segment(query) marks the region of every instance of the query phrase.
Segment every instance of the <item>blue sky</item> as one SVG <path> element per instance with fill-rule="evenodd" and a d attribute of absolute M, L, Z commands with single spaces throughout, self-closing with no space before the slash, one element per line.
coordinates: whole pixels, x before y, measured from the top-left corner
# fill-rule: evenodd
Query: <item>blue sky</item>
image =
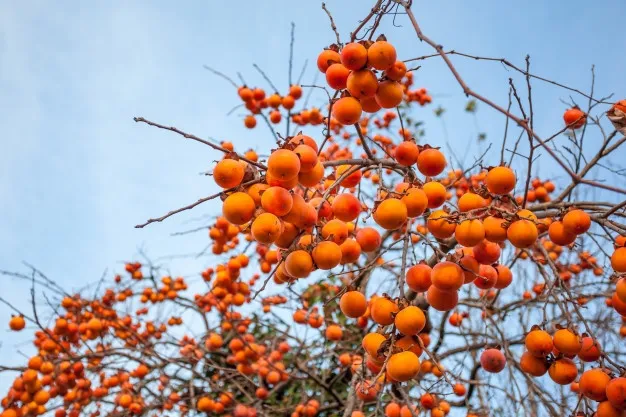
<path fill-rule="evenodd" d="M 135 257 L 140 246 L 152 257 L 198 251 L 208 242 L 204 234 L 170 238 L 170 233 L 194 226 L 187 221 L 219 210 L 215 201 L 159 224 L 136 230 L 133 225 L 214 192 L 211 179 L 202 175 L 219 156 L 212 150 L 172 134 L 132 122 L 132 116 L 141 116 L 204 136 L 232 140 L 238 148 L 268 149 L 274 142 L 266 129 L 245 130 L 238 115 L 226 117 L 227 110 L 238 103 L 232 86 L 202 69 L 204 63 L 232 75 L 241 70 L 249 83 L 267 87 L 251 66 L 257 62 L 283 90 L 287 85 L 287 59 L 290 21 L 296 22 L 296 69 L 308 58 L 312 63 L 320 49 L 335 40 L 319 1 L 294 2 L 273 0 L 269 2 L 243 2 L 242 6 L 221 2 L 192 1 L 183 3 L 156 1 L 82 3 L 58 2 L 0 2 L 0 124 L 3 128 L 0 173 L 0 269 L 20 270 L 22 261 L 29 261 L 70 290 L 97 279 L 105 269 L 121 271 L 121 262 Z M 613 92 L 622 97 L 626 91 L 625 57 L 622 51 L 624 8 L 620 0 L 515 3 L 490 0 L 477 2 L 451 1 L 444 7 L 436 3 L 415 1 L 415 13 L 425 32 L 447 48 L 494 57 L 506 57 L 520 66 L 527 52 L 532 58 L 533 72 L 581 89 L 588 89 L 590 64 L 596 64 L 598 94 Z M 463 144 L 474 136 L 474 125 L 463 117 L 464 97 L 440 61 L 430 60 L 416 75 L 417 84 L 427 87 L 439 102 L 422 110 L 431 144 L 441 143 L 442 127 L 431 115 L 436 104 L 449 108 L 445 117 L 451 144 Z M 509 73 L 496 63 L 479 63 L 455 59 L 471 87 L 506 105 Z M 559 129 L 567 93 L 536 81 L 536 128 L 544 137 Z M 327 0 L 327 7 L 332 11 L 344 39 L 369 8 L 367 1 Z M 406 20 L 398 18 L 403 27 L 394 29 L 388 21 L 383 29 L 404 59 L 432 52 L 417 41 Z M 483 107 L 479 114 L 479 125 L 498 146 L 505 120 Z M 4 277 L 0 293 L 25 308 L 28 286 Z M 181 275 L 197 272 L 204 260 L 175 261 L 172 269 Z M 0 330 L 0 354 L 12 353 L 16 338 Z M 0 324 L 8 320 L 9 310 L 0 305 Z M 309 83 L 316 70 L 311 64 L 304 78 Z M 7 385 L 0 376 L 0 390 Z"/>

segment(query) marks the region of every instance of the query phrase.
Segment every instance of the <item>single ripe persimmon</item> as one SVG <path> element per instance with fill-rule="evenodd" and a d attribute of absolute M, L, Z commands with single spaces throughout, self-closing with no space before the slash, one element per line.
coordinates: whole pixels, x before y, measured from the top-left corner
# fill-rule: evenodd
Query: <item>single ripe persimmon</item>
<path fill-rule="evenodd" d="M 374 113 L 380 110 L 382 107 L 379 105 L 374 96 L 370 97 L 364 96 L 359 100 L 362 107 L 362 111 L 364 111 L 368 113 Z"/>
<path fill-rule="evenodd" d="M 375 210 L 373 216 L 375 222 L 386 230 L 395 230 L 401 227 L 406 221 L 408 217 L 408 213 L 406 205 L 399 199 L 395 198 L 387 198 L 378 205 Z"/>
<path fill-rule="evenodd" d="M 356 234 L 356 240 L 359 245 L 364 252 L 372 252 L 376 250 L 380 247 L 382 241 L 380 233 L 376 229 L 372 227 L 363 227 L 359 228 Z"/>
<path fill-rule="evenodd" d="M 590 228 L 591 224 L 591 219 L 589 215 L 582 210 L 576 209 L 568 212 L 563 218 L 563 226 L 566 231 L 574 234 L 579 235 L 586 232 Z"/>
<path fill-rule="evenodd" d="M 445 168 L 447 163 L 445 157 L 442 152 L 437 149 L 433 148 L 428 148 L 423 150 L 419 154 L 417 161 L 418 170 L 425 176 L 436 176 L 440 174 Z"/>
<path fill-rule="evenodd" d="M 512 283 L 513 277 L 511 270 L 505 265 L 497 265 L 495 269 L 496 269 L 498 276 L 496 283 L 494 288 L 499 289 L 503 289 L 507 287 Z"/>
<path fill-rule="evenodd" d="M 507 230 L 507 239 L 517 248 L 527 248 L 533 245 L 537 241 L 538 235 L 538 229 L 534 222 L 522 219 L 511 223 Z"/>
<path fill-rule="evenodd" d="M 386 41 L 381 40 L 373 43 L 367 50 L 367 61 L 368 65 L 378 70 L 384 71 L 390 69 L 396 62 L 396 51 L 393 45 Z"/>
<path fill-rule="evenodd" d="M 268 173 L 274 178 L 281 180 L 288 180 L 297 177 L 300 170 L 300 159 L 296 153 L 287 149 L 278 149 L 271 154 L 267 161 Z"/>
<path fill-rule="evenodd" d="M 264 190 L 261 196 L 261 205 L 264 210 L 279 217 L 283 216 L 289 213 L 293 206 L 293 197 L 289 191 L 281 187 L 274 186 Z M 238 225 L 243 223 L 234 223 Z"/>
<path fill-rule="evenodd" d="M 552 380 L 558 384 L 563 385 L 568 385 L 575 381 L 578 375 L 578 370 L 576 364 L 570 359 L 565 357 L 555 361 L 550 367 L 548 371 L 549 375 Z"/>
<path fill-rule="evenodd" d="M 503 166 L 499 166 L 491 169 L 487 174 L 485 180 L 488 190 L 492 193 L 500 195 L 509 194 L 514 189 L 516 182 L 516 176 L 511 168 Z"/>
<path fill-rule="evenodd" d="M 406 194 L 400 199 L 405 205 L 407 209 L 407 214 L 409 218 L 414 218 L 422 215 L 428 206 L 428 198 L 426 194 L 421 188 L 412 187 L 406 190 Z"/>
<path fill-rule="evenodd" d="M 348 291 L 341 296 L 340 303 L 340 308 L 343 314 L 349 317 L 353 318 L 357 318 L 365 314 L 367 307 L 367 302 L 364 295 L 358 291 Z"/>
<path fill-rule="evenodd" d="M 478 273 L 473 281 L 474 285 L 479 288 L 485 290 L 489 289 L 494 288 L 498 280 L 498 274 L 496 269 L 490 265 L 479 264 L 479 269 Z"/>
<path fill-rule="evenodd" d="M 404 94 L 403 88 L 401 84 L 395 81 L 387 80 L 389 81 L 384 81 L 378 84 L 378 88 L 375 95 L 376 102 L 383 108 L 388 109 L 394 108 L 400 104 L 403 100 Z"/>
<path fill-rule="evenodd" d="M 473 255 L 471 251 L 468 251 L 468 253 L 463 253 L 463 255 L 459 261 L 459 265 L 462 267 L 464 275 L 464 282 L 465 284 L 473 282 L 477 278 L 477 274 L 479 274 L 481 265 L 479 263 Z"/>
<path fill-rule="evenodd" d="M 346 88 L 349 75 L 350 75 L 350 70 L 340 63 L 336 63 L 329 66 L 325 73 L 327 84 L 332 88 L 336 90 L 341 90 Z"/>
<path fill-rule="evenodd" d="M 426 298 L 429 305 L 435 309 L 439 311 L 448 311 L 453 309 L 458 303 L 458 293 L 456 290 L 450 291 L 445 291 L 441 290 L 434 285 L 431 285 L 428 289 L 426 294 Z"/>
<path fill-rule="evenodd" d="M 611 379 L 609 375 L 604 370 L 599 368 L 589 369 L 582 374 L 579 381 L 579 390 L 582 395 L 594 401 L 605 401 L 607 398 L 606 389 L 608 384 Z"/>
<path fill-rule="evenodd" d="M 407 71 L 406 65 L 401 61 L 396 61 L 392 66 L 385 71 L 386 77 L 392 80 L 396 81 L 400 81 L 406 75 Z"/>
<path fill-rule="evenodd" d="M 255 240 L 260 243 L 266 244 L 270 244 L 277 240 L 282 231 L 282 223 L 276 216 L 270 213 L 262 213 L 252 222 L 251 233 Z"/>
<path fill-rule="evenodd" d="M 428 199 L 428 208 L 432 208 L 431 209 L 440 207 L 447 199 L 447 195 L 446 188 L 440 183 L 436 181 L 431 181 L 423 184 L 423 190 L 426 194 Z"/>
<path fill-rule="evenodd" d="M 357 218 L 361 211 L 361 204 L 357 198 L 352 194 L 348 193 L 344 193 L 338 195 L 333 199 L 331 207 L 335 217 L 340 220 L 345 222 L 349 222 L 353 221 Z"/>
<path fill-rule="evenodd" d="M 551 223 L 548 229 L 548 235 L 551 241 L 558 245 L 566 246 L 572 243 L 576 240 L 577 234 L 565 228 L 563 222 L 557 220 Z"/>
<path fill-rule="evenodd" d="M 312 258 L 318 268 L 322 270 L 330 270 L 341 263 L 342 253 L 341 248 L 335 242 L 329 241 L 324 241 L 317 244 L 312 251 Z"/>
<path fill-rule="evenodd" d="M 452 236 L 455 232 L 457 225 L 453 222 L 447 220 L 451 216 L 443 210 L 434 210 L 429 216 L 427 222 L 427 228 L 430 233 L 435 237 L 439 239 L 446 239 Z"/>
<path fill-rule="evenodd" d="M 587 362 L 591 362 L 595 361 L 599 359 L 601 355 L 601 351 L 598 342 L 593 340 L 590 336 L 586 336 L 582 338 L 582 346 L 578 354 L 578 356 L 582 361 Z"/>
<path fill-rule="evenodd" d="M 586 116 L 584 112 L 577 107 L 573 107 L 565 111 L 563 117 L 566 126 L 572 129 L 577 129 L 583 126 L 586 122 Z"/>
<path fill-rule="evenodd" d="M 351 96 L 358 99 L 365 97 L 374 97 L 378 87 L 378 82 L 375 74 L 370 69 L 364 69 L 350 72 L 347 78 L 346 86 Z"/>
<path fill-rule="evenodd" d="M 394 151 L 394 157 L 401 165 L 406 166 L 410 166 L 414 164 L 418 161 L 419 153 L 419 149 L 414 141 L 404 141 L 397 145 Z"/>
<path fill-rule="evenodd" d="M 304 144 L 300 144 L 292 151 L 300 158 L 300 168 L 299 173 L 304 173 L 312 171 L 316 166 L 318 162 L 317 151 L 308 145 Z"/>
<path fill-rule="evenodd" d="M 340 245 L 347 239 L 349 232 L 347 224 L 343 221 L 338 219 L 332 219 L 323 226 L 321 231 L 323 239 L 331 240 L 337 244 Z"/>
<path fill-rule="evenodd" d="M 394 354 L 389 358 L 387 365 L 387 372 L 391 379 L 395 381 L 402 382 L 408 381 L 416 376 L 420 369 L 420 362 L 418 357 L 413 352 L 407 351 Z"/>
<path fill-rule="evenodd" d="M 252 115 L 247 115 L 244 119 L 244 124 L 246 128 L 251 129 L 255 127 L 257 123 L 256 118 Z"/>
<path fill-rule="evenodd" d="M 401 417 L 401 406 L 398 404 L 394 402 L 390 402 L 390 403 L 386 405 L 384 410 L 385 414 L 385 417 Z"/>
<path fill-rule="evenodd" d="M 314 167 L 310 171 L 304 172 L 299 172 L 298 177 L 298 182 L 302 185 L 306 187 L 313 187 L 318 184 L 319 184 L 321 180 L 324 176 L 324 166 L 319 160 Z"/>
<path fill-rule="evenodd" d="M 479 263 L 488 265 L 497 262 L 500 256 L 501 251 L 500 246 L 496 243 L 491 242 L 485 239 L 480 243 L 472 248 L 472 253 L 474 257 Z"/>
<path fill-rule="evenodd" d="M 20 315 L 17 315 L 10 318 L 9 322 L 9 326 L 11 330 L 16 331 L 20 331 L 24 329 L 26 324 L 24 317 Z"/>
<path fill-rule="evenodd" d="M 359 184 L 362 178 L 362 173 L 360 169 L 354 169 L 358 167 L 347 165 L 341 165 L 336 168 L 336 175 L 335 175 L 337 179 L 343 187 L 350 188 L 354 187 Z M 349 172 L 351 172 L 344 178 L 340 180 L 340 178 L 344 177 L 344 173 L 345 174 Z"/>
<path fill-rule="evenodd" d="M 394 322 L 394 317 L 392 316 L 400 310 L 394 301 L 384 297 L 378 297 L 371 301 L 370 310 L 371 318 L 377 323 L 381 325 L 388 325 Z"/>
<path fill-rule="evenodd" d="M 432 269 L 431 274 L 431 281 L 433 286 L 442 291 L 457 291 L 464 283 L 464 274 L 462 268 L 455 263 L 447 261 L 437 263 Z"/>
<path fill-rule="evenodd" d="M 554 333 L 553 339 L 554 347 L 560 352 L 566 355 L 577 355 L 580 351 L 582 347 L 582 339 L 575 333 L 568 329 L 559 329 Z"/>
<path fill-rule="evenodd" d="M 426 318 L 422 310 L 416 306 L 409 306 L 399 311 L 395 318 L 394 322 L 398 331 L 405 335 L 417 335 L 424 327 L 426 322 Z"/>
<path fill-rule="evenodd" d="M 507 228 L 503 226 L 506 220 L 502 218 L 491 216 L 487 216 L 483 221 L 483 226 L 485 230 L 485 239 L 491 242 L 499 243 L 500 242 L 504 242 L 507 238 Z"/>
<path fill-rule="evenodd" d="M 357 262 L 361 254 L 361 249 L 359 245 L 354 238 L 347 238 L 340 246 L 340 250 L 342 255 L 341 260 L 341 265 L 349 264 Z"/>
<path fill-rule="evenodd" d="M 406 273 L 406 283 L 410 289 L 416 292 L 423 292 L 428 290 L 432 284 L 431 277 L 431 267 L 424 263 L 420 263 L 409 268 Z"/>
<path fill-rule="evenodd" d="M 288 254 L 285 260 L 285 268 L 287 273 L 291 276 L 295 278 L 304 278 L 308 276 L 313 269 L 313 261 L 311 256 L 308 251 L 302 250 L 295 250 Z"/>
<path fill-rule="evenodd" d="M 611 265 L 614 270 L 619 273 L 626 272 L 626 247 L 618 247 L 613 253 L 611 257 Z"/>
<path fill-rule="evenodd" d="M 375 359 L 380 360 L 380 359 L 384 360 L 384 356 L 380 356 L 378 352 L 382 344 L 382 343 L 386 341 L 386 337 L 379 333 L 372 333 L 374 332 L 366 334 L 362 341 L 362 346 L 369 356 Z"/>
<path fill-rule="evenodd" d="M 368 57 L 368 52 L 366 48 L 360 43 L 353 42 L 345 45 L 341 51 L 341 61 L 344 66 L 350 70 L 355 71 L 362 69 L 366 65 Z"/>
<path fill-rule="evenodd" d="M 503 353 L 498 349 L 490 348 L 483 351 L 480 357 L 480 362 L 483 369 L 488 372 L 493 373 L 498 373 L 502 371 L 506 365 L 506 359 Z"/>
<path fill-rule="evenodd" d="M 223 159 L 217 163 L 217 164 L 213 171 L 213 178 L 218 186 L 226 189 L 238 186 L 243 180 L 245 172 L 244 164 L 233 159 Z"/>
<path fill-rule="evenodd" d="M 606 391 L 607 399 L 613 407 L 617 408 L 621 410 L 626 410 L 626 377 L 618 377 L 613 379 L 606 385 Z"/>
<path fill-rule="evenodd" d="M 321 73 L 325 73 L 330 65 L 341 62 L 341 58 L 339 53 L 334 50 L 330 49 L 325 49 L 318 55 L 317 62 L 317 66 Z"/>
<path fill-rule="evenodd" d="M 461 222 L 460 224 L 456 226 L 454 234 L 457 241 L 460 244 L 467 247 L 472 247 L 483 241 L 485 237 L 485 229 L 482 222 L 478 219 L 469 219 Z"/>
<path fill-rule="evenodd" d="M 352 97 L 347 96 L 339 99 L 332 106 L 332 116 L 340 123 L 344 125 L 352 125 L 357 123 L 361 117 L 362 111 L 363 110 L 360 101 Z"/>
<path fill-rule="evenodd" d="M 249 194 L 242 192 L 236 192 L 229 195 L 224 201 L 222 207 L 222 212 L 225 218 L 231 223 L 238 225 L 244 224 L 250 221 L 254 215 L 256 208 L 255 202 Z"/>
<path fill-rule="evenodd" d="M 545 357 L 552 352 L 553 348 L 553 342 L 552 338 L 549 333 L 543 330 L 538 329 L 534 329 L 529 332 L 526 336 L 525 341 L 525 345 L 528 351 L 532 354 L 537 357 Z"/>
<path fill-rule="evenodd" d="M 538 377 L 543 375 L 547 372 L 549 368 L 548 364 L 544 358 L 539 358 L 535 356 L 529 352 L 524 352 L 521 357 L 519 362 L 521 370 L 533 376 Z"/>
<path fill-rule="evenodd" d="M 465 212 L 476 209 L 483 208 L 487 206 L 487 202 L 484 198 L 477 194 L 466 192 L 458 199 L 457 205 L 460 212 Z"/>
<path fill-rule="evenodd" d="M 343 331 L 340 326 L 334 324 L 328 326 L 325 331 L 325 335 L 328 340 L 335 341 L 341 340 L 343 336 Z"/>

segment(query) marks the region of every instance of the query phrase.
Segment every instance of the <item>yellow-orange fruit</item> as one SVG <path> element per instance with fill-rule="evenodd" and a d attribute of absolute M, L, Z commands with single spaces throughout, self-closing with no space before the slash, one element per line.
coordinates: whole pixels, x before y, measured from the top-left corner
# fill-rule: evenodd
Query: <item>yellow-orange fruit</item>
<path fill-rule="evenodd" d="M 581 376 L 579 382 L 579 392 L 584 396 L 595 401 L 604 401 L 607 399 L 606 388 L 611 378 L 608 374 L 601 369 L 598 368 L 585 371 Z"/>
<path fill-rule="evenodd" d="M 340 308 L 343 314 L 348 317 L 355 318 L 361 317 L 366 312 L 367 306 L 367 302 L 364 295 L 358 291 L 348 291 L 341 296 L 340 303 Z"/>
<path fill-rule="evenodd" d="M 505 219 L 492 216 L 487 216 L 483 221 L 483 226 L 485 230 L 485 237 L 488 241 L 497 243 L 504 242 L 507 238 L 507 230 L 503 225 L 506 221 Z"/>
<path fill-rule="evenodd" d="M 267 189 L 261 194 L 261 205 L 264 210 L 277 216 L 283 216 L 289 213 L 293 206 L 293 198 L 290 192 L 284 188 L 275 186 Z"/>
<path fill-rule="evenodd" d="M 454 233 L 457 227 L 456 223 L 447 220 L 450 215 L 443 210 L 434 210 L 429 216 L 427 222 L 427 228 L 430 233 L 434 236 L 439 239 L 445 239 L 451 237 Z"/>
<path fill-rule="evenodd" d="M 397 313 L 399 309 L 396 303 L 384 297 L 378 297 L 372 301 L 370 307 L 370 312 L 372 320 L 381 325 L 388 325 L 394 322 L 393 314 Z"/>
<path fill-rule="evenodd" d="M 507 167 L 500 166 L 491 169 L 487 174 L 485 180 L 488 190 L 493 193 L 501 195 L 508 194 L 514 189 L 516 182 L 516 177 L 513 171 Z"/>
<path fill-rule="evenodd" d="M 376 333 L 369 333 L 362 339 L 362 345 L 365 350 L 368 354 L 368 355 L 376 360 L 384 359 L 384 357 L 378 354 L 378 350 L 379 350 L 382 344 L 387 339 L 382 334 Z"/>
<path fill-rule="evenodd" d="M 294 152 L 287 149 L 278 149 L 271 154 L 267 161 L 268 173 L 274 178 L 281 180 L 289 180 L 297 177 L 301 167 L 299 156 Z"/>
<path fill-rule="evenodd" d="M 400 199 L 405 205 L 407 209 L 407 213 L 408 217 L 413 218 L 417 217 L 422 215 L 428 206 L 428 198 L 425 192 L 421 189 L 413 187 L 406 190 L 406 194 Z"/>
<path fill-rule="evenodd" d="M 303 250 L 297 250 L 290 253 L 285 260 L 285 268 L 287 273 L 291 276 L 295 278 L 304 278 L 308 276 L 313 269 L 313 261 L 311 255 L 307 251 Z"/>
<path fill-rule="evenodd" d="M 317 244 L 312 251 L 312 257 L 317 267 L 322 270 L 328 270 L 333 268 L 341 262 L 342 253 L 339 245 L 331 241 L 324 241 Z"/>
<path fill-rule="evenodd" d="M 424 327 L 426 322 L 426 318 L 422 310 L 416 306 L 409 306 L 399 311 L 394 320 L 397 330 L 404 335 L 417 335 Z"/>
<path fill-rule="evenodd" d="M 590 228 L 591 224 L 591 219 L 589 215 L 582 210 L 576 209 L 568 212 L 563 218 L 563 225 L 566 230 L 577 235 L 584 233 Z"/>
<path fill-rule="evenodd" d="M 426 297 L 428 302 L 430 306 L 439 311 L 448 311 L 453 309 L 458 303 L 458 292 L 454 290 L 452 291 L 443 291 L 439 289 L 434 285 L 431 285 L 427 291 Z"/>
<path fill-rule="evenodd" d="M 520 360 L 520 368 L 525 372 L 531 375 L 536 377 L 544 375 L 548 370 L 549 367 L 544 358 L 539 358 L 535 356 L 529 352 L 524 352 Z"/>
<path fill-rule="evenodd" d="M 531 220 L 518 220 L 510 224 L 507 230 L 507 237 L 513 246 L 521 249 L 530 247 L 537 241 L 538 235 L 538 230 L 536 225 Z"/>
<path fill-rule="evenodd" d="M 394 354 L 389 358 L 387 365 L 387 374 L 394 380 L 400 382 L 405 382 L 415 377 L 419 373 L 420 367 L 420 362 L 418 357 L 413 352 L 407 351 Z"/>
<path fill-rule="evenodd" d="M 582 347 L 582 341 L 581 337 L 571 331 L 567 329 L 560 329 L 555 332 L 553 339 L 554 347 L 560 352 L 566 355 L 577 355 L 580 351 Z"/>
<path fill-rule="evenodd" d="M 367 50 L 367 64 L 375 69 L 383 71 L 387 70 L 393 66 L 396 62 L 396 51 L 393 45 L 386 41 L 375 41 Z"/>
<path fill-rule="evenodd" d="M 377 91 L 375 95 L 375 99 L 378 104 L 383 108 L 389 109 L 398 106 L 402 101 L 404 94 L 403 88 L 401 84 L 395 81 L 388 80 L 383 82 L 379 83 Z"/>
<path fill-rule="evenodd" d="M 245 171 L 244 164 L 239 161 L 231 159 L 224 159 L 219 161 L 213 171 L 213 178 L 217 185 L 226 189 L 235 187 L 241 183 L 244 177 Z"/>
<path fill-rule="evenodd" d="M 424 184 L 423 189 L 427 196 L 428 200 L 428 208 L 432 208 L 431 209 L 439 207 L 445 202 L 447 198 L 447 194 L 446 189 L 441 183 L 435 181 L 431 181 Z"/>
<path fill-rule="evenodd" d="M 437 149 L 433 148 L 429 148 L 423 150 L 419 155 L 417 161 L 418 170 L 425 176 L 436 176 L 440 174 L 445 168 L 447 163 L 445 157 L 442 152 Z"/>
<path fill-rule="evenodd" d="M 423 292 L 428 290 L 432 284 L 431 277 L 431 267 L 424 263 L 422 264 L 418 264 L 411 267 L 407 270 L 406 277 L 406 282 L 410 289 L 416 292 Z"/>
<path fill-rule="evenodd" d="M 485 237 L 485 229 L 482 222 L 479 219 L 463 220 L 455 229 L 455 237 L 458 243 L 464 246 L 468 247 L 472 247 L 483 241 Z"/>
<path fill-rule="evenodd" d="M 376 76 L 370 69 L 363 69 L 358 71 L 354 71 L 349 74 L 347 78 L 347 88 L 351 95 L 358 99 L 365 97 L 373 97 L 377 91 L 378 83 Z"/>
<path fill-rule="evenodd" d="M 247 193 L 241 192 L 235 192 L 227 197 L 223 202 L 222 211 L 223 215 L 229 222 L 237 225 L 241 225 L 249 222 L 252 218 L 256 209 L 256 206 L 253 199 Z"/>
<path fill-rule="evenodd" d="M 552 338 L 546 331 L 537 329 L 529 332 L 525 339 L 525 345 L 528 351 L 532 354 L 537 357 L 544 357 L 551 353 L 553 349 L 553 342 Z"/>
<path fill-rule="evenodd" d="M 375 210 L 373 216 L 375 222 L 382 227 L 388 230 L 394 230 L 400 228 L 406 221 L 408 216 L 407 207 L 401 200 L 394 198 L 388 198 L 381 202 Z"/>
<path fill-rule="evenodd" d="M 456 291 L 464 284 L 464 274 L 462 269 L 458 264 L 451 262 L 445 261 L 437 263 L 432 269 L 431 276 L 432 285 L 443 291 Z"/>
<path fill-rule="evenodd" d="M 360 102 L 356 99 L 352 97 L 347 96 L 339 99 L 333 104 L 332 109 L 332 114 L 335 119 L 340 123 L 344 125 L 352 125 L 357 123 L 361 117 L 362 111 L 363 110 Z"/>
<path fill-rule="evenodd" d="M 578 370 L 575 364 L 571 359 L 566 358 L 562 358 L 555 361 L 550 367 L 548 371 L 549 375 L 552 380 L 558 384 L 563 385 L 568 385 L 575 381 L 575 380 L 578 375 Z"/>

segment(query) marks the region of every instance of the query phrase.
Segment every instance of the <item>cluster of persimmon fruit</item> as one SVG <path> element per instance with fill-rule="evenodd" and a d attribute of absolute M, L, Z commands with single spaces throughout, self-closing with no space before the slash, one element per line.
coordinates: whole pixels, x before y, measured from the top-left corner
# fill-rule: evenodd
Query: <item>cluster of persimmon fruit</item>
<path fill-rule="evenodd" d="M 302 87 L 294 84 L 289 87 L 288 93 L 282 96 L 277 91 L 268 96 L 263 88 L 251 88 L 245 85 L 238 88 L 238 95 L 243 102 L 245 107 L 252 113 L 244 117 L 244 124 L 247 128 L 252 129 L 256 127 L 257 123 L 255 115 L 260 114 L 263 109 L 270 109 L 268 116 L 269 121 L 274 124 L 280 123 L 283 118 L 280 108 L 289 112 L 295 107 L 296 103 L 302 96 Z"/>
<path fill-rule="evenodd" d="M 77 417 L 93 404 L 96 417 L 105 404 L 121 415 L 174 410 L 238 417 L 255 417 L 259 405 L 292 378 L 294 354 L 286 336 L 261 332 L 257 316 L 243 312 L 254 301 L 253 290 L 259 280 L 289 287 L 319 271 L 335 271 L 342 275 L 341 285 L 321 281 L 299 295 L 300 306 L 292 315 L 293 322 L 319 330 L 329 344 L 356 333 L 346 324 L 354 318 L 359 346 L 338 356 L 340 366 L 351 370 L 360 407 L 380 398 L 385 387 L 408 383 L 430 373 L 438 379 L 451 374 L 433 356 L 423 357 L 430 344 L 427 310 L 412 302 L 420 296 L 431 310 L 450 312 L 448 323 L 459 328 L 468 314 L 457 310 L 461 289 L 477 289 L 482 299 L 494 300 L 498 291 L 506 291 L 515 278 L 511 268 L 500 261 L 503 250 L 511 246 L 519 257 L 543 264 L 553 261 L 565 286 L 573 276 L 587 269 L 600 276 L 604 270 L 589 252 L 580 252 L 578 262 L 558 261 L 564 247 L 574 249 L 577 239 L 589 232 L 595 218 L 575 205 L 540 219 L 531 203 L 548 203 L 556 187 L 552 181 L 535 178 L 528 187 L 507 164 L 482 168 L 474 174 L 450 169 L 446 156 L 438 147 L 417 142 L 410 130 L 402 127 L 393 135 L 392 128 L 401 116 L 393 110 L 403 103 L 425 105 L 433 101 L 426 89 L 412 89 L 413 75 L 396 56 L 395 47 L 382 36 L 377 39 L 330 46 L 318 55 L 317 65 L 336 94 L 327 109 L 311 108 L 292 113 L 303 87 L 291 85 L 286 96 L 242 85 L 237 93 L 251 114 L 244 118 L 245 127 L 255 128 L 257 114 L 268 108 L 270 123 L 280 123 L 284 108 L 300 126 L 327 124 L 329 128 L 324 138 L 301 133 L 281 139 L 265 160 L 252 150 L 237 154 L 231 142 L 221 142 L 224 153 L 212 171 L 212 178 L 221 191 L 221 213 L 208 228 L 213 254 L 224 258 L 200 272 L 207 289 L 185 299 L 188 284 L 184 278 L 145 276 L 140 262 L 126 264 L 127 277 L 115 276 L 116 287 L 93 299 L 66 295 L 52 327 L 38 324 L 34 344 L 37 349 L 2 400 L 2 417 L 25 417 L 46 414 L 49 401 L 55 399 L 55 417 Z M 598 363 L 604 356 L 596 338 L 565 327 L 550 332 L 533 327 L 525 338 L 525 350 L 518 362 L 522 370 L 533 377 L 548 374 L 555 383 L 568 386 L 585 398 L 599 402 L 596 417 L 612 417 L 626 414 L 626 379 L 599 366 L 580 373 L 575 360 Z M 203 335 L 174 337 L 179 360 L 214 370 L 207 384 L 194 393 L 164 372 L 164 364 L 147 356 L 168 336 L 168 328 L 183 324 L 182 313 L 153 319 L 145 316 L 165 303 L 200 312 L 207 326 Z M 409 417 L 427 409 L 432 417 L 448 416 L 452 406 L 444 397 L 425 391 L 414 405 L 394 399 L 385 403 L 386 417 Z M 616 278 L 609 304 L 621 317 L 626 315 L 626 238 L 617 236 L 610 262 Z M 361 273 L 380 266 L 398 270 L 400 296 L 369 294 L 357 284 Z M 422 241 L 450 248 L 447 254 L 413 262 L 404 258 L 402 262 L 384 259 L 389 238 L 408 247 Z M 499 346 L 485 346 L 478 359 L 484 372 L 499 373 L 506 368 L 507 356 Z M 320 411 L 320 401 L 307 397 L 292 408 L 292 417 L 315 417 Z M 255 388 L 245 399 L 223 383 L 236 373 Z M 566 130 L 584 127 L 587 116 L 575 106 L 564 113 Z M 106 357 L 125 347 L 129 369 L 106 368 Z M 261 299 L 263 314 L 290 302 L 284 293 Z M 152 380 L 160 394 L 156 404 L 150 403 L 141 388 L 142 380 Z M 26 317 L 17 314 L 8 321 L 12 331 L 25 329 Z M 455 395 L 465 397 L 467 385 L 459 380 L 451 386 Z M 257 261 L 260 270 L 244 280 L 245 269 Z M 121 304 L 135 300 L 142 306 L 132 313 Z M 546 290 L 545 283 L 537 283 L 532 290 L 537 296 Z M 316 302 L 331 299 L 337 311 L 325 305 L 321 310 Z M 207 323 L 209 312 L 216 313 L 218 324 Z M 364 412 L 356 408 L 351 417 L 364 417 Z"/>
<path fill-rule="evenodd" d="M 375 42 L 367 41 L 346 43 L 341 49 L 336 45 L 332 45 L 319 54 L 317 60 L 318 69 L 325 75 L 328 86 L 342 93 L 340 98 L 332 104 L 332 116 L 343 125 L 351 125 L 357 123 L 361 118 L 362 112 L 374 113 L 383 108 L 388 109 L 395 108 L 402 103 L 405 96 L 406 85 L 400 82 L 408 72 L 404 62 L 397 60 L 396 48 L 382 35 Z"/>

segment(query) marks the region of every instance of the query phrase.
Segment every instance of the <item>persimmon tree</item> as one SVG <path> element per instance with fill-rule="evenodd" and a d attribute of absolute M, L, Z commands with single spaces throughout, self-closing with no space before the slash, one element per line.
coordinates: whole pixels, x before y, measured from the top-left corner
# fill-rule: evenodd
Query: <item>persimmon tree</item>
<path fill-rule="evenodd" d="M 135 120 L 209 146 L 211 158 L 219 160 L 209 173 L 221 191 L 139 225 L 139 229 L 206 203 L 220 209 L 203 229 L 212 243 L 211 263 L 195 277 L 175 277 L 147 261 L 126 263 L 125 271 L 89 290 L 71 294 L 37 270 L 11 275 L 31 283 L 32 311 L 17 311 L 7 322 L 12 331 L 34 331 L 35 352 L 26 363 L 0 367 L 14 382 L 2 400 L 2 417 L 104 415 L 216 415 L 240 417 L 269 416 L 461 416 L 564 415 L 610 417 L 626 415 L 626 325 L 626 189 L 618 155 L 626 139 L 626 101 L 611 102 L 535 74 L 504 59 L 446 50 L 422 32 L 408 0 L 377 0 L 346 39 L 341 37 L 330 11 L 322 4 L 337 41 L 314 57 L 325 82 L 310 86 L 292 80 L 280 91 L 258 67 L 270 90 L 237 82 L 215 69 L 206 67 L 234 85 L 233 97 L 246 112 L 241 121 L 264 149 L 241 151 L 228 142 L 219 143 L 139 116 Z M 496 152 L 478 153 L 470 167 L 457 164 L 454 154 L 422 128 L 416 108 L 431 105 L 432 97 L 425 88 L 415 86 L 415 70 L 433 60 L 443 60 L 470 104 L 501 114 L 507 127 Z M 454 65 L 453 58 L 500 62 L 520 78 L 509 82 L 509 105 L 501 105 L 470 88 Z M 532 91 L 549 82 L 574 98 L 549 135 L 534 129 Z M 412 34 L 434 52 L 420 57 L 397 57 L 392 38 Z M 540 162 L 560 169 L 560 179 L 533 177 Z M 404 18 L 408 24 L 382 36 L 380 21 Z M 323 107 L 309 107 L 307 98 L 313 91 L 327 98 Z M 36 288 L 45 288 L 47 307 L 35 301 Z"/>

